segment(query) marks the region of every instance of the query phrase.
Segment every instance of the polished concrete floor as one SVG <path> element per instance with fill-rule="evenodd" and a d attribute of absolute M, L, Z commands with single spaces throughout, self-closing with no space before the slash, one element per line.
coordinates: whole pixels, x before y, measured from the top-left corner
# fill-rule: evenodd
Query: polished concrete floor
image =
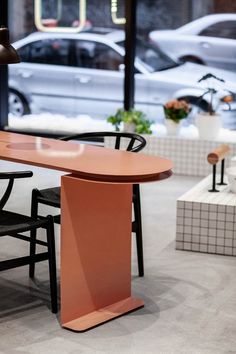
<path fill-rule="evenodd" d="M 27 267 L 2 272 L 0 278 L 0 353 L 23 354 L 91 354 L 103 353 L 116 354 L 124 353 L 137 354 L 183 354 L 201 353 L 205 354 L 236 353 L 236 259 L 232 257 L 210 255 L 174 250 L 176 199 L 200 179 L 188 177 L 174 176 L 165 181 L 143 185 L 142 190 L 143 223 L 145 262 L 145 278 L 137 278 L 137 272 L 135 247 L 133 253 L 132 267 L 133 281 L 133 293 L 146 301 L 144 308 L 115 320 L 82 334 L 71 332 L 60 328 L 59 317 L 50 313 L 49 303 L 47 263 L 43 262 L 37 266 L 37 276 L 34 283 L 28 279 Z M 33 168 L 34 175 L 32 179 L 17 181 L 11 199 L 8 204 L 9 209 L 28 213 L 30 205 L 30 194 L 32 187 L 37 186 L 39 188 L 59 184 L 61 173 Z M 2 238 L 0 242 L 0 259 L 28 252 L 24 242 Z M 1 171 L 25 169 L 29 167 L 0 162 Z M 57 246 L 59 251 L 59 228 L 57 228 Z M 4 183 L 0 182 L 0 190 Z"/>

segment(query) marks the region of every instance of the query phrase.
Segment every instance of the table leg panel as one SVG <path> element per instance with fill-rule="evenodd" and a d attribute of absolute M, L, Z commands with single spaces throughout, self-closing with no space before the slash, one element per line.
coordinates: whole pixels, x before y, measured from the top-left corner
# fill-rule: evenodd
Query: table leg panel
<path fill-rule="evenodd" d="M 126 299 L 131 296 L 131 234 L 132 200 L 132 185 L 99 183 L 82 180 L 72 176 L 62 176 L 61 194 L 62 218 L 61 223 L 62 227 L 61 256 L 61 324 L 69 322 Z"/>

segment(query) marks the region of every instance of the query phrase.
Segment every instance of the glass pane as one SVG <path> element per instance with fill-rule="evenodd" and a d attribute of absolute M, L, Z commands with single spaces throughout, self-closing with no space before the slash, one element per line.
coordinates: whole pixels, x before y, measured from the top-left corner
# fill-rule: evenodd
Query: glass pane
<path fill-rule="evenodd" d="M 220 22 L 211 26 L 210 26 L 199 33 L 199 35 L 204 36 L 216 37 L 223 38 L 236 39 L 236 20 L 234 21 L 230 21 Z"/>
<path fill-rule="evenodd" d="M 41 16 L 44 26 L 50 29 L 49 33 L 37 31 L 34 22 L 34 0 L 9 0 L 10 6 L 10 28 L 12 41 L 19 52 L 22 63 L 9 66 L 9 84 L 10 90 L 9 101 L 10 113 L 9 118 L 10 126 L 15 128 L 48 130 L 68 132 L 91 130 L 113 130 L 113 126 L 106 121 L 107 117 L 115 113 L 117 109 L 123 107 L 124 65 L 123 67 L 124 49 L 117 43 L 124 40 L 124 33 L 122 24 L 114 24 L 111 9 L 111 0 L 106 0 L 99 2 L 92 0 L 87 1 L 86 10 L 86 22 L 81 33 L 69 33 L 68 28 L 74 28 L 80 24 L 80 18 L 81 0 L 56 1 L 58 0 L 42 1 Z M 122 18 L 124 14 L 124 0 L 119 0 L 117 18 Z M 56 33 L 57 27 L 67 27 L 63 33 Z"/>

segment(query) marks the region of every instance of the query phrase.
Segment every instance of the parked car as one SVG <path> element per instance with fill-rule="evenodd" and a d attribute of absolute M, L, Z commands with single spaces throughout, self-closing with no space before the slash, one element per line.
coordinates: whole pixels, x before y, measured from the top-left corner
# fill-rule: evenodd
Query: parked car
<path fill-rule="evenodd" d="M 149 36 L 152 42 L 153 42 L 168 55 L 170 55 L 177 60 L 189 61 L 226 69 L 236 71 L 236 14 L 211 14 L 203 17 L 189 23 L 175 30 L 158 30 L 150 32 Z"/>
<path fill-rule="evenodd" d="M 87 114 L 94 118 L 103 118 L 115 112 L 117 108 L 122 107 L 123 97 L 124 59 L 124 32 L 113 30 L 103 34 L 94 32 L 73 34 L 35 33 L 13 44 L 18 50 L 22 63 L 9 66 L 10 112 L 19 117 L 28 113 L 47 112 L 60 112 L 64 114 Z M 200 104 L 198 98 L 203 92 L 201 84 L 197 83 L 198 79 L 209 71 L 219 77 L 224 78 L 227 82 L 226 88 L 236 92 L 236 74 L 227 71 L 219 70 L 192 63 L 177 63 L 154 46 L 139 39 L 137 45 L 137 56 L 135 61 L 136 97 L 136 108 L 144 111 L 150 119 L 157 120 L 159 116 L 158 107 L 162 106 L 167 100 L 173 97 L 187 99 L 196 105 Z"/>

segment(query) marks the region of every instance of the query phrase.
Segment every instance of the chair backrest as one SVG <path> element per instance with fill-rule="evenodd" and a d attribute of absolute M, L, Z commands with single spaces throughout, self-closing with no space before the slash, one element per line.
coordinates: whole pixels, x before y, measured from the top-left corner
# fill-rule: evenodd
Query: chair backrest
<path fill-rule="evenodd" d="M 60 139 L 60 140 L 67 141 L 71 140 L 86 141 L 100 139 L 104 139 L 108 137 L 113 137 L 114 139 L 114 148 L 117 149 L 121 149 L 122 146 L 126 151 L 137 152 L 141 150 L 145 147 L 146 143 L 146 141 L 144 137 L 140 135 L 135 133 L 117 132 L 108 132 L 104 131 L 106 132 L 88 132 L 65 136 L 61 138 Z"/>
<path fill-rule="evenodd" d="M 3 209 L 7 202 L 9 198 L 13 187 L 14 181 L 15 179 L 26 178 L 32 177 L 33 175 L 32 171 L 17 171 L 15 172 L 1 172 L 0 175 L 0 180 L 8 180 L 8 184 L 3 195 L 0 199 L 0 211 Z"/>

